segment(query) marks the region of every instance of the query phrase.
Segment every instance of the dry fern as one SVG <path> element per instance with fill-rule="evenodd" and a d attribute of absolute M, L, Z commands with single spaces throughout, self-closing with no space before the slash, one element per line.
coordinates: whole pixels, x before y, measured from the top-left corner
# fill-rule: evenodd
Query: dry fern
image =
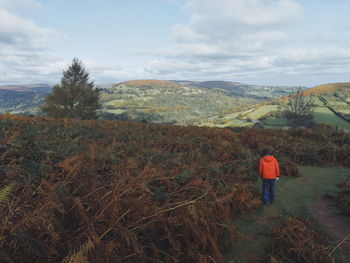
<path fill-rule="evenodd" d="M 87 242 L 83 245 L 75 252 L 74 252 L 66 257 L 63 261 L 63 263 L 90 263 L 87 256 L 89 252 L 93 249 L 94 245 L 93 241 L 92 240 L 88 240 L 88 242 Z"/>
<path fill-rule="evenodd" d="M 8 185 L 3 187 L 0 191 L 0 206 L 2 206 L 9 198 L 9 197 L 11 194 L 14 188 L 15 184 L 13 183 L 12 183 Z"/>

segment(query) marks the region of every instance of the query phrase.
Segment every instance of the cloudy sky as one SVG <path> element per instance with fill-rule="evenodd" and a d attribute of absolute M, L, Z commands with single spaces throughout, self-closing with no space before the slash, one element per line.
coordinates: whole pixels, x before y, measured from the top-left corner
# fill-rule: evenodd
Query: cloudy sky
<path fill-rule="evenodd" d="M 350 0 L 97 0 L 0 0 L 0 84 L 28 84 L 41 82 L 48 83 L 58 82 L 64 69 L 69 65 L 74 57 L 81 59 L 95 82 L 115 82 L 133 79 L 157 79 L 224 80 L 263 85 L 293 85 L 312 86 L 323 83 L 350 81 Z"/>

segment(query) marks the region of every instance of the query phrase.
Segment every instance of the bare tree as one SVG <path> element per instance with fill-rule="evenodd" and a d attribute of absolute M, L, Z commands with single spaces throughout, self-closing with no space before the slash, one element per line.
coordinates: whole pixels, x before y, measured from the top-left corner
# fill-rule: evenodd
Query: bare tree
<path fill-rule="evenodd" d="M 296 93 L 290 96 L 290 98 L 284 108 L 284 113 L 285 117 L 292 120 L 296 122 L 301 120 L 312 119 L 312 114 L 314 106 L 313 103 L 313 97 L 312 95 L 308 95 L 306 94 L 304 89 L 300 88 L 301 89 L 298 89 Z"/>

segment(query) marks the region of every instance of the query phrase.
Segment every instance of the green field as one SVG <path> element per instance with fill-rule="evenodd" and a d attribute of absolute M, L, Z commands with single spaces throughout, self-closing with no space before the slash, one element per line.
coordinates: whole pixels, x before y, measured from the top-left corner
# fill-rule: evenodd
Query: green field
<path fill-rule="evenodd" d="M 317 97 L 312 97 L 312 101 L 315 106 L 324 106 L 324 103 Z"/>
<path fill-rule="evenodd" d="M 268 118 L 264 120 L 264 124 L 266 124 L 268 126 L 277 126 L 281 127 L 288 126 L 289 124 L 287 119 L 285 118 Z"/>
<path fill-rule="evenodd" d="M 254 120 L 256 120 L 260 118 L 266 114 L 273 111 L 277 111 L 278 106 L 276 105 L 265 105 L 257 108 L 253 111 L 244 116 L 247 118 L 250 118 Z"/>
<path fill-rule="evenodd" d="M 343 109 L 339 110 L 339 113 L 347 114 L 350 115 L 350 109 Z"/>
<path fill-rule="evenodd" d="M 261 206 L 255 214 L 247 216 L 237 221 L 238 228 L 241 234 L 241 238 L 234 248 L 231 255 L 229 257 L 233 263 L 243 263 L 266 262 L 268 256 L 266 250 L 269 243 L 269 236 L 263 233 L 269 233 L 274 225 L 279 222 L 279 220 L 285 216 L 295 216 L 312 217 L 310 210 L 310 205 L 322 199 L 325 194 L 335 194 L 337 190 L 336 185 L 349 178 L 350 169 L 340 168 L 328 168 L 306 167 L 301 167 L 302 177 L 296 178 L 289 178 L 283 177 L 276 183 L 276 200 L 274 204 L 269 206 Z M 320 225 L 320 229 L 327 232 L 328 230 L 327 225 Z M 256 186 L 260 190 L 261 184 L 260 179 Z M 339 262 L 346 262 L 340 260 Z M 333 233 L 327 233 L 330 235 Z"/>
<path fill-rule="evenodd" d="M 328 104 L 329 106 L 334 107 L 350 107 L 346 102 L 340 101 L 330 101 Z"/>
<path fill-rule="evenodd" d="M 342 119 L 337 116 L 331 111 L 326 107 L 315 107 L 313 112 L 314 120 L 317 123 L 324 123 L 332 125 L 345 130 L 350 130 L 350 123 Z"/>
<path fill-rule="evenodd" d="M 199 126 L 214 127 L 224 128 L 227 127 L 248 127 L 253 125 L 253 123 L 251 122 L 246 122 L 245 120 L 231 119 L 233 120 L 225 119 L 212 119 L 212 120 L 199 124 Z"/>

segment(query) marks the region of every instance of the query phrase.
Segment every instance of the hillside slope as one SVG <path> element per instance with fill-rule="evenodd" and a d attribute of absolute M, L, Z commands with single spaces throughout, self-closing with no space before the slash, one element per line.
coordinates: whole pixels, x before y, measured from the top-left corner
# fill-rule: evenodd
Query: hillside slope
<path fill-rule="evenodd" d="M 290 86 L 269 86 L 253 85 L 235 82 L 223 81 L 176 81 L 176 82 L 184 85 L 196 87 L 200 88 L 213 89 L 218 89 L 226 91 L 229 95 L 234 96 L 239 96 L 250 97 L 261 101 L 280 97 L 285 96 L 292 93 L 296 91 L 298 87 Z"/>
<path fill-rule="evenodd" d="M 140 121 L 160 123 L 169 123 L 185 125 L 191 124 L 200 125 L 210 122 L 209 125 L 220 126 L 220 123 L 211 122 L 210 118 L 215 118 L 219 116 L 223 116 L 234 108 L 259 103 L 267 99 L 283 96 L 294 91 L 296 87 L 277 87 L 250 85 L 241 83 L 222 81 L 179 81 L 157 80 L 132 80 L 114 84 L 99 84 L 98 87 L 101 88 L 101 98 L 102 106 L 101 119 L 119 119 L 123 120 L 130 119 Z M 30 85 L 26 86 L 0 87 L 0 94 L 2 94 L 2 98 L 0 102 L 0 113 L 9 112 L 19 114 L 36 114 L 40 113 L 40 107 L 43 102 L 46 95 L 52 89 L 47 85 Z"/>
<path fill-rule="evenodd" d="M 350 132 L 350 83 L 335 83 L 317 86 L 306 90 L 304 94 L 307 96 L 312 96 L 313 98 L 314 109 L 312 113 L 313 117 L 313 121 L 317 124 L 326 124 L 343 129 Z M 203 125 L 222 127 L 247 126 L 251 126 L 258 122 L 259 126 L 260 127 L 276 129 L 291 127 L 291 123 L 287 119 L 283 117 L 283 109 L 291 94 L 290 95 L 258 104 L 238 107 L 230 112 L 226 112 L 223 116 L 219 116 L 212 118 L 207 122 L 203 123 Z"/>
<path fill-rule="evenodd" d="M 213 116 L 218 115 L 229 108 L 241 105 L 256 103 L 258 100 L 250 97 L 229 95 L 225 90 L 213 88 L 196 87 L 189 85 L 180 84 L 168 81 L 148 80 L 138 80 L 119 83 L 111 88 L 102 91 L 101 99 L 104 107 L 103 111 L 123 117 L 150 122 L 182 124 L 196 124 Z"/>
<path fill-rule="evenodd" d="M 40 111 L 39 107 L 42 105 L 47 95 L 51 90 L 51 86 L 44 84 L 36 84 L 34 85 L 26 85 L 4 86 L 0 86 L 0 113 L 4 113 L 25 114 L 30 114 L 37 115 Z"/>
<path fill-rule="evenodd" d="M 337 117 L 342 119 L 347 122 L 349 126 L 348 130 L 350 130 L 350 83 L 336 83 L 334 84 L 329 84 L 318 86 L 312 89 L 308 90 L 309 93 L 317 96 L 320 100 L 325 108 L 331 112 Z"/>
<path fill-rule="evenodd" d="M 305 91 L 306 95 L 312 95 L 310 94 L 317 95 L 330 95 L 337 92 L 346 94 L 350 95 L 350 82 L 346 82 L 344 83 L 334 83 L 319 85 L 314 87 L 307 90 Z"/>

